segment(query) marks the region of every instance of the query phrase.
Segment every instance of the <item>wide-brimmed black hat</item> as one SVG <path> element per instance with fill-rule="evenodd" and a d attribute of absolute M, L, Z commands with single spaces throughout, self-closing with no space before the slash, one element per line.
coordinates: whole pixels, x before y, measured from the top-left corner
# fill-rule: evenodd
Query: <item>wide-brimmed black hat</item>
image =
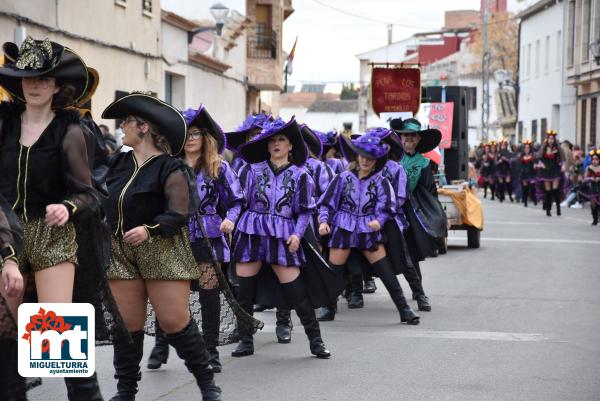
<path fill-rule="evenodd" d="M 206 128 L 215 139 L 217 142 L 217 149 L 220 154 L 224 151 L 226 144 L 225 136 L 221 128 L 210 115 L 202 103 L 198 109 L 190 108 L 182 112 L 183 115 L 186 121 L 187 127 L 195 126 L 199 128 Z"/>
<path fill-rule="evenodd" d="M 369 159 L 375 159 L 377 160 L 375 169 L 378 170 L 382 168 L 387 161 L 387 155 L 390 149 L 389 145 L 385 144 L 381 139 L 374 135 L 363 135 L 358 135 L 355 139 L 351 139 L 346 136 L 342 135 L 339 140 L 341 152 L 348 162 L 356 161 L 358 154 Z"/>
<path fill-rule="evenodd" d="M 88 85 L 83 95 L 77 102 L 74 106 L 78 108 L 82 108 L 86 107 L 88 103 L 91 99 L 95 93 L 99 82 L 99 74 L 97 70 L 91 67 L 87 67 L 88 73 Z"/>
<path fill-rule="evenodd" d="M 79 103 L 80 99 L 85 95 L 89 83 L 88 78 L 88 70 L 82 59 L 72 50 L 48 39 L 41 41 L 27 37 L 19 49 L 15 43 L 9 42 L 4 43 L 3 49 L 7 62 L 0 67 L 0 85 L 16 99 L 25 102 L 22 86 L 22 78 L 31 78 L 44 76 L 53 77 L 64 83 L 72 85 L 75 89 L 73 100 L 68 106 Z"/>
<path fill-rule="evenodd" d="M 175 108 L 169 104 L 151 95 L 142 93 L 132 93 L 114 101 L 102 112 L 102 118 L 107 119 L 125 119 L 127 115 L 130 115 L 142 118 L 155 125 L 159 131 L 158 133 L 166 138 L 171 147 L 172 155 L 177 155 L 181 153 L 185 144 L 187 128 L 185 119 L 181 113 Z"/>
<path fill-rule="evenodd" d="M 278 120 L 265 124 L 260 134 L 252 140 L 242 145 L 239 150 L 243 158 L 250 163 L 256 163 L 271 159 L 268 150 L 268 142 L 271 137 L 280 134 L 285 135 L 290 141 L 292 145 L 292 161 L 296 166 L 301 166 L 305 163 L 308 156 L 308 151 L 301 134 L 300 129 L 293 116 L 290 121 L 286 123 L 282 120 Z"/>
<path fill-rule="evenodd" d="M 413 118 L 402 120 L 399 124 L 395 119 L 390 122 L 390 126 L 394 130 L 396 134 L 400 135 L 408 133 L 415 133 L 419 134 L 421 138 L 415 150 L 420 153 L 426 153 L 432 150 L 438 146 L 441 140 L 441 132 L 436 129 L 428 129 L 422 130 L 421 123 L 417 120 Z"/>
<path fill-rule="evenodd" d="M 300 128 L 303 139 L 311 153 L 317 158 L 321 157 L 323 151 L 323 147 L 320 139 L 318 135 L 305 124 L 301 124 Z"/>
<path fill-rule="evenodd" d="M 242 124 L 234 131 L 225 133 L 227 148 L 234 152 L 238 152 L 240 146 L 247 142 L 248 142 L 248 134 L 254 129 L 258 128 L 262 130 L 262 126 L 267 123 L 273 121 L 272 116 L 261 113 L 248 115 Z"/>

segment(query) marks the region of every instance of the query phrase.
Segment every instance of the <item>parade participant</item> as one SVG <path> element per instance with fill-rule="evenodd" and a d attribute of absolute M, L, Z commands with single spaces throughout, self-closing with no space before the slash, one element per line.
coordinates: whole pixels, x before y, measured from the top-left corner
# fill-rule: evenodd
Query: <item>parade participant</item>
<path fill-rule="evenodd" d="M 547 216 L 551 217 L 552 202 L 556 202 L 556 209 L 557 217 L 561 215 L 560 203 L 562 198 L 559 187 L 561 182 L 561 177 L 563 174 L 561 170 L 564 158 L 562 150 L 557 141 L 557 132 L 553 130 L 547 132 L 546 138 L 540 149 L 538 157 L 539 161 L 539 178 L 543 181 L 544 189 L 544 200 L 543 205 Z"/>
<path fill-rule="evenodd" d="M 437 190 L 429 160 L 422 155 L 429 152 L 439 145 L 441 134 L 438 129 L 428 129 L 422 130 L 420 122 L 415 119 L 405 119 L 399 129 L 395 130 L 400 136 L 405 153 L 400 161 L 408 176 L 408 184 L 409 194 L 403 208 L 409 224 L 406 236 L 408 246 L 414 267 L 422 282 L 423 278 L 419 263 L 427 257 L 435 255 L 440 243 L 447 235 L 447 219 L 444 211 L 437 198 Z M 416 298 L 415 293 L 412 298 Z"/>
<path fill-rule="evenodd" d="M 499 201 L 502 202 L 505 200 L 505 192 L 507 193 L 511 202 L 514 201 L 512 194 L 513 190 L 512 186 L 511 167 L 511 162 L 512 154 L 509 148 L 508 141 L 502 139 L 499 144 L 499 150 L 496 155 L 496 168 L 497 190 Z"/>
<path fill-rule="evenodd" d="M 176 109 L 152 96 L 141 93 L 134 93 L 116 100 L 104 110 L 102 117 L 106 119 L 123 119 L 121 126 L 124 132 L 123 143 L 134 150 L 118 154 L 111 160 L 107 180 L 109 194 L 103 205 L 112 234 L 112 258 L 108 273 L 112 290 L 133 341 L 114 341 L 114 363 L 118 390 L 112 401 L 134 400 L 138 390 L 137 383 L 141 378 L 140 365 L 143 354 L 144 327 L 146 322 L 148 299 L 152 305 L 167 341 L 184 361 L 187 368 L 193 374 L 205 400 L 220 400 L 221 389 L 215 385 L 207 351 L 199 330 L 188 309 L 190 281 L 201 278 L 200 268 L 195 261 L 190 248 L 187 228 L 189 211 L 196 207 L 191 203 L 187 168 L 182 161 L 171 156 L 182 153 L 186 137 L 186 120 Z"/>
<path fill-rule="evenodd" d="M 333 269 L 342 271 L 350 255 L 352 249 L 357 249 L 364 255 L 376 275 L 378 275 L 386 288 L 400 315 L 400 321 L 413 325 L 419 324 L 419 318 L 411 309 L 407 303 L 391 263 L 384 246 L 387 240 L 383 230 L 384 224 L 395 216 L 395 194 L 389 181 L 381 174 L 381 170 L 386 164 L 389 145 L 382 143 L 380 139 L 373 135 L 363 135 L 354 140 L 342 137 L 342 149 L 353 162 L 349 164 L 348 169 L 335 177 L 319 201 L 319 231 L 321 235 L 330 235 L 329 244 L 330 248 L 329 261 Z M 329 313 L 335 315 L 335 305 L 331 305 Z"/>
<path fill-rule="evenodd" d="M 210 357 L 210 365 L 215 373 L 221 372 L 222 368 L 218 352 L 221 311 L 221 304 L 218 277 L 212 266 L 212 255 L 215 256 L 220 268 L 230 261 L 230 250 L 225 236 L 231 234 L 241 211 L 243 195 L 238 179 L 227 162 L 222 159 L 221 155 L 225 148 L 225 136 L 220 128 L 202 104 L 198 109 L 189 109 L 183 112 L 188 128 L 188 133 L 184 149 L 186 164 L 196 172 L 196 188 L 200 201 L 196 215 L 190 216 L 189 231 L 191 244 L 194 257 L 200 268 L 201 274 L 198 286 L 191 286 L 198 290 L 201 309 L 201 321 L 203 338 Z M 156 342 L 148 361 L 148 369 L 158 369 L 168 358 L 169 348 L 163 331 L 157 323 L 156 328 Z M 202 231 L 198 225 L 197 218 L 201 218 L 208 235 L 212 250 L 207 248 Z M 219 215 L 224 211 L 225 219 Z"/>
<path fill-rule="evenodd" d="M 0 83 L 11 95 L 14 101 L 0 105 L 0 194 L 6 198 L 23 226 L 23 250 L 19 265 L 25 280 L 35 279 L 35 286 L 26 287 L 35 291 L 24 295 L 29 302 L 90 302 L 101 311 L 100 303 L 108 307 L 108 314 L 119 313 L 109 307 L 111 300 L 101 260 L 93 258 L 99 253 L 98 244 L 91 240 L 92 234 L 83 238 L 78 228 L 98 213 L 99 201 L 90 170 L 91 160 L 87 158 L 86 139 L 79 113 L 66 107 L 75 105 L 89 93 L 89 72 L 81 58 L 70 49 L 49 40 L 37 41 L 27 37 L 19 49 L 14 43 L 5 43 L 3 47 L 8 62 L 0 70 Z M 103 400 L 95 374 L 88 378 L 65 378 L 68 400 Z M 96 320 L 96 342 L 109 341 L 113 333 L 99 313 Z M 82 255 L 91 255 L 86 260 L 80 259 Z M 17 374 L 17 381 L 23 381 Z"/>
<path fill-rule="evenodd" d="M 339 153 L 340 152 L 339 143 L 340 137 L 341 135 L 334 131 L 327 132 L 318 132 L 322 143 L 322 159 L 331 169 L 334 175 L 342 172 L 346 169 L 347 165 Z"/>
<path fill-rule="evenodd" d="M 520 177 L 522 192 L 522 198 L 524 207 L 528 207 L 528 201 L 531 196 L 535 205 L 537 205 L 537 198 L 535 193 L 536 171 L 535 167 L 536 161 L 532 146 L 532 142 L 529 140 L 525 140 L 522 145 L 523 147 L 519 160 L 521 164 L 521 170 Z"/>
<path fill-rule="evenodd" d="M 238 301 L 247 312 L 252 314 L 254 300 L 261 296 L 265 297 L 280 292 L 286 302 L 295 309 L 309 339 L 311 353 L 319 358 L 330 358 L 330 353 L 323 342 L 309 292 L 316 290 L 317 286 L 306 286 L 302 272 L 313 267 L 304 265 L 308 254 L 300 242 L 310 229 L 310 221 L 315 207 L 313 195 L 314 183 L 303 166 L 307 158 L 307 151 L 298 125 L 293 118 L 288 123 L 278 120 L 264 125 L 260 135 L 240 148 L 240 152 L 248 163 L 239 174 L 248 207 L 239 218 L 234 237 L 234 256 L 238 281 Z M 240 341 L 232 356 L 242 357 L 254 354 L 253 335 L 244 328 L 240 328 Z M 267 285 L 269 281 L 277 283 L 272 290 L 261 290 L 261 284 Z M 281 307 L 281 302 L 269 300 L 259 303 Z"/>
<path fill-rule="evenodd" d="M 590 206 L 593 219 L 592 221 L 592 225 L 598 225 L 600 205 L 600 150 L 592 150 L 589 152 L 591 163 L 587 168 L 584 177 L 584 181 L 587 187 L 587 191 L 582 195 L 590 200 Z"/>
<path fill-rule="evenodd" d="M 248 115 L 242 124 L 234 131 L 225 133 L 227 148 L 235 155 L 230 164 L 231 167 L 237 175 L 239 172 L 246 163 L 239 153 L 239 147 L 253 138 L 261 131 L 263 124 L 272 120 L 271 116 L 261 113 L 253 115 Z"/>
<path fill-rule="evenodd" d="M 310 129 L 306 124 L 302 124 L 300 127 L 303 139 L 309 151 L 309 157 L 304 166 L 309 173 L 315 184 L 315 188 L 314 197 L 316 202 L 325 191 L 330 182 L 333 177 L 333 170 L 324 162 L 320 160 L 323 152 L 323 145 L 321 141 L 322 133 Z"/>
<path fill-rule="evenodd" d="M 496 162 L 496 156 L 492 149 L 493 143 L 489 143 L 484 145 L 484 152 L 482 156 L 481 164 L 480 173 L 483 178 L 484 198 L 488 197 L 487 196 L 487 190 L 489 186 L 491 193 L 491 200 L 495 200 L 495 196 Z"/>

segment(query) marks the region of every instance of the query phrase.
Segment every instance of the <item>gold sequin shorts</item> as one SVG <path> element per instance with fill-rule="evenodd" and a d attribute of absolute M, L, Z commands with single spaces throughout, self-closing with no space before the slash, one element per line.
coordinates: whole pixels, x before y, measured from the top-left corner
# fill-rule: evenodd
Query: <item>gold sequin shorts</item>
<path fill-rule="evenodd" d="M 66 262 L 77 264 L 77 248 L 75 228 L 72 223 L 68 223 L 63 226 L 48 226 L 42 218 L 25 221 L 21 218 L 21 223 L 23 231 L 23 251 L 19 258 L 19 264 L 21 272 L 35 272 Z"/>
<path fill-rule="evenodd" d="M 197 280 L 201 274 L 200 269 L 193 257 L 186 229 L 182 229 L 181 233 L 169 238 L 165 238 L 158 236 L 137 246 L 133 246 L 124 242 L 122 238 L 112 235 L 111 242 L 111 262 L 107 274 L 109 280 L 130 280 L 137 279 L 160 280 Z"/>

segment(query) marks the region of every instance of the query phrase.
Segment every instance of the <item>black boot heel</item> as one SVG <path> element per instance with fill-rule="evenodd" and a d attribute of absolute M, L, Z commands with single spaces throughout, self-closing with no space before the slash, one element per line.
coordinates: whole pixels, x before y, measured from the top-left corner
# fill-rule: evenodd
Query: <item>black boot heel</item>
<path fill-rule="evenodd" d="M 291 310 L 285 309 L 277 308 L 276 315 L 276 336 L 279 343 L 285 344 L 291 342 L 291 332 L 293 327 L 291 319 Z"/>
<path fill-rule="evenodd" d="M 167 363 L 167 361 L 169 354 L 169 346 L 165 338 L 164 333 L 160 327 L 157 319 L 155 325 L 156 329 L 155 344 L 148 359 L 147 368 L 152 370 L 159 369 L 162 365 Z"/>

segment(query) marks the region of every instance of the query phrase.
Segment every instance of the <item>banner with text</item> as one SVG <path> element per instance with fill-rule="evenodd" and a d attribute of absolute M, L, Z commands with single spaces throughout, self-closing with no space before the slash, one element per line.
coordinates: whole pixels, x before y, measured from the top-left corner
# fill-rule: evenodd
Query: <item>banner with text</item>
<path fill-rule="evenodd" d="M 439 147 L 443 149 L 447 149 L 451 147 L 454 104 L 453 102 L 447 102 L 445 103 L 423 103 L 416 118 L 421 122 L 422 126 L 434 129 L 438 129 L 442 134 L 442 138 Z"/>
<path fill-rule="evenodd" d="M 411 112 L 414 114 L 418 113 L 421 99 L 421 72 L 419 68 L 373 68 L 371 80 L 371 90 L 372 108 L 377 115 L 383 112 Z"/>

